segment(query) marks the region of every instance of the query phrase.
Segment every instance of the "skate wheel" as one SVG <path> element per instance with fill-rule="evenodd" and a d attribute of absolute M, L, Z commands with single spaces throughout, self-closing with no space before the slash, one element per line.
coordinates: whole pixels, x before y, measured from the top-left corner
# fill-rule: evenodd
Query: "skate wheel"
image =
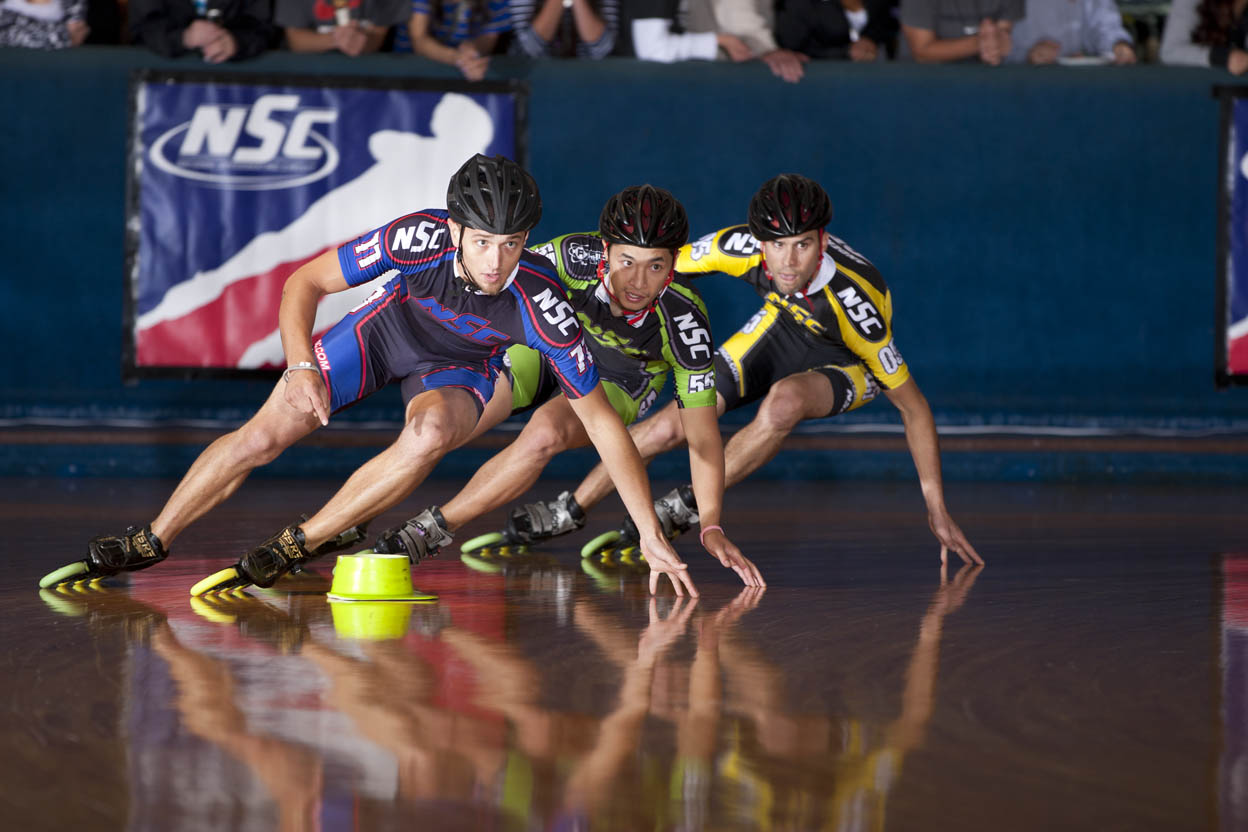
<path fill-rule="evenodd" d="M 49 588 L 88 571 L 89 567 L 86 561 L 78 561 L 60 568 L 49 573 L 42 578 L 39 583 L 40 588 L 45 589 Z"/>
<path fill-rule="evenodd" d="M 40 589 L 40 596 L 47 606 L 62 615 L 73 617 L 80 617 L 85 615 L 87 611 L 83 606 L 77 604 L 61 593 L 59 586 L 56 590 L 46 589 Z"/>
<path fill-rule="evenodd" d="M 190 605 L 193 611 L 201 617 L 214 623 L 227 624 L 236 623 L 237 617 L 221 610 L 201 597 L 193 596 L 190 600 Z"/>
<path fill-rule="evenodd" d="M 467 566 L 475 571 L 485 574 L 500 574 L 502 571 L 502 567 L 483 558 L 472 554 L 461 554 L 461 561 Z"/>
<path fill-rule="evenodd" d="M 241 576 L 236 567 L 231 566 L 211 575 L 195 584 L 190 591 L 191 596 L 200 596 L 209 592 L 232 588 L 231 583 L 240 580 Z"/>
<path fill-rule="evenodd" d="M 581 554 L 582 558 L 586 558 L 591 556 L 614 543 L 620 539 L 621 535 L 618 530 L 613 530 L 599 535 L 591 540 L 581 548 Z"/>
<path fill-rule="evenodd" d="M 499 544 L 505 540 L 505 536 L 500 532 L 482 534 L 470 539 L 461 545 L 461 553 L 464 554 L 470 553 L 479 549 Z"/>
<path fill-rule="evenodd" d="M 612 578 L 592 563 L 592 558 L 584 558 L 581 562 L 583 572 L 591 578 L 600 589 L 609 591 L 615 588 Z"/>

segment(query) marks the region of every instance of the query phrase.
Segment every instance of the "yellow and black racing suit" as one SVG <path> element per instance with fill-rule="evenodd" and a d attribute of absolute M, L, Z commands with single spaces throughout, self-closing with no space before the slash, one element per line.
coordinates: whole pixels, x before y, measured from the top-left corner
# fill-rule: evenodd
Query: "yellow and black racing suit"
<path fill-rule="evenodd" d="M 836 236 L 825 234 L 826 244 L 819 270 L 806 288 L 789 295 L 781 294 L 768 274 L 759 242 L 750 234 L 748 226 L 740 225 L 714 232 L 680 249 L 676 270 L 690 277 L 719 271 L 750 283 L 765 303 L 745 325 L 720 346 L 715 357 L 716 387 L 730 411 L 764 396 L 772 384 L 789 375 L 809 371 L 818 372 L 832 381 L 837 403 L 828 416 L 852 410 L 875 398 L 881 388 L 896 389 L 910 378 L 909 370 L 894 342 L 891 327 L 891 295 L 880 273 L 868 260 Z"/>

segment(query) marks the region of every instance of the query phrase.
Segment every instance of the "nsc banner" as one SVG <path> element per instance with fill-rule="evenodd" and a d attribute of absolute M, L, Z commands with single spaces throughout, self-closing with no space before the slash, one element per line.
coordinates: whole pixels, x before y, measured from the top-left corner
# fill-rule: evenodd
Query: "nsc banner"
<path fill-rule="evenodd" d="M 132 76 L 127 205 L 126 273 L 128 282 L 123 377 L 251 375 L 285 365 L 277 325 L 283 283 L 299 266 L 367 230 L 413 210 L 444 206 L 449 176 L 473 153 L 502 154 L 523 162 L 527 89 L 520 83 L 482 84 L 376 79 L 312 79 L 142 71 Z M 319 335 L 370 294 L 373 283 L 325 297 L 318 307 L 314 331 Z"/>
<path fill-rule="evenodd" d="M 1215 329 L 1216 381 L 1219 387 L 1235 384 L 1248 384 L 1248 96 L 1248 87 L 1216 86 L 1214 92 L 1221 102 L 1221 162 L 1218 225 L 1218 287 Z"/>

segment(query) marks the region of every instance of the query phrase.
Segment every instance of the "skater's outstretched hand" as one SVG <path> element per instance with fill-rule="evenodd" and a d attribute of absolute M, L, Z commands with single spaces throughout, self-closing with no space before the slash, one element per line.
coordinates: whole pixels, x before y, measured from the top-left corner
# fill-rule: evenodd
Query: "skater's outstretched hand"
<path fill-rule="evenodd" d="M 322 426 L 328 425 L 330 410 L 328 393 L 319 372 L 290 372 L 285 384 L 284 397 L 286 402 L 300 412 L 315 416 Z"/>
<path fill-rule="evenodd" d="M 941 553 L 942 568 L 948 564 L 948 553 L 951 549 L 960 557 L 965 564 L 984 565 L 984 561 L 969 542 L 958 525 L 953 520 L 947 511 L 942 508 L 938 510 L 929 510 L 929 525 L 932 531 L 942 544 Z"/>
<path fill-rule="evenodd" d="M 746 586 L 755 587 L 765 587 L 766 585 L 757 567 L 743 555 L 739 548 L 728 539 L 721 529 L 713 528 L 702 535 L 702 543 L 707 552 L 719 560 L 724 567 L 733 569 L 740 577 Z"/>
<path fill-rule="evenodd" d="M 662 535 L 648 537 L 643 536 L 638 544 L 651 570 L 649 586 L 651 594 L 657 593 L 661 575 L 667 575 L 677 595 L 684 596 L 686 587 L 690 595 L 697 597 L 699 593 L 687 571 L 688 567 L 680 558 L 667 540 Z"/>

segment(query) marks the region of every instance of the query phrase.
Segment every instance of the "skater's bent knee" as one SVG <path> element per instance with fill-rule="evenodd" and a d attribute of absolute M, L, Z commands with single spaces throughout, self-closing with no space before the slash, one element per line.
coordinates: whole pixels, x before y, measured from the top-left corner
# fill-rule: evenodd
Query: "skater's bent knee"
<path fill-rule="evenodd" d="M 640 453 L 646 458 L 674 449 L 683 443 L 685 439 L 683 427 L 678 416 L 669 419 L 664 413 L 647 423 L 643 423 L 644 427 L 635 434 L 634 438 Z"/>
<path fill-rule="evenodd" d="M 406 455 L 415 458 L 423 458 L 442 455 L 458 444 L 462 438 L 460 428 L 442 414 L 436 413 L 426 413 L 408 423 L 395 446 Z"/>
<path fill-rule="evenodd" d="M 771 430 L 782 432 L 788 432 L 802 420 L 806 403 L 799 388 L 782 382 L 773 386 L 760 406 L 756 418 L 761 424 Z"/>
<path fill-rule="evenodd" d="M 550 459 L 566 448 L 568 443 L 567 436 L 556 425 L 536 424 L 531 422 L 521 433 L 517 440 L 526 455 L 532 458 L 543 459 Z"/>
<path fill-rule="evenodd" d="M 279 431 L 269 427 L 249 423 L 241 428 L 232 435 L 234 447 L 239 460 L 259 465 L 264 465 L 276 459 L 292 442 Z"/>

